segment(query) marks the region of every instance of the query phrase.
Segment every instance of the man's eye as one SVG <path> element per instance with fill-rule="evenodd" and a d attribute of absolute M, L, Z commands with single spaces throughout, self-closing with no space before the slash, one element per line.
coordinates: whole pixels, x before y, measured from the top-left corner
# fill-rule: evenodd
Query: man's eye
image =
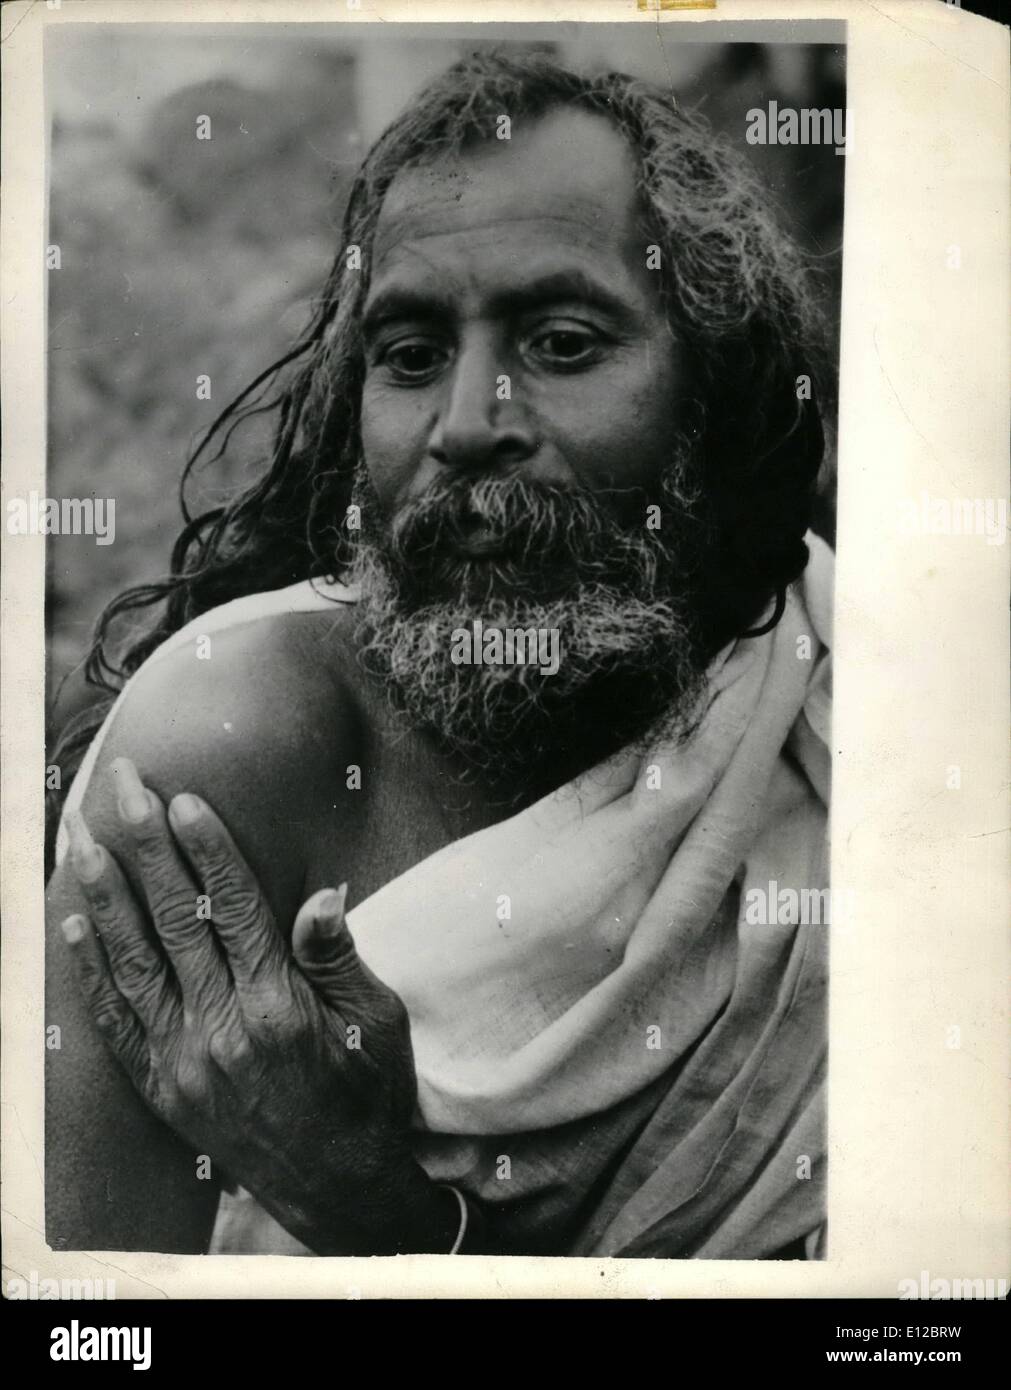
<path fill-rule="evenodd" d="M 597 334 L 569 328 L 558 328 L 542 333 L 532 340 L 531 347 L 542 360 L 558 366 L 581 365 L 594 359 L 601 342 Z"/>
<path fill-rule="evenodd" d="M 403 380 L 420 380 L 437 371 L 445 359 L 445 353 L 436 344 L 425 341 L 413 341 L 395 344 L 384 350 L 380 357 L 380 364 L 388 368 L 393 375 Z"/>

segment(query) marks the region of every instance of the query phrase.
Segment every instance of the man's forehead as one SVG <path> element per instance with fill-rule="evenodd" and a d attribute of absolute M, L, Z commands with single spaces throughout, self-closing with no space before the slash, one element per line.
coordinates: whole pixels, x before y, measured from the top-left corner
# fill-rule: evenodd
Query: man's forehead
<path fill-rule="evenodd" d="M 562 110 L 513 123 L 508 141 L 491 137 L 467 146 L 459 157 L 404 170 L 392 182 L 381 209 L 374 250 L 376 269 L 400 247 L 433 238 L 485 233 L 492 237 L 557 239 L 559 245 L 569 241 L 611 250 L 624 249 L 637 232 L 637 207 L 634 151 L 606 117 L 578 111 Z"/>

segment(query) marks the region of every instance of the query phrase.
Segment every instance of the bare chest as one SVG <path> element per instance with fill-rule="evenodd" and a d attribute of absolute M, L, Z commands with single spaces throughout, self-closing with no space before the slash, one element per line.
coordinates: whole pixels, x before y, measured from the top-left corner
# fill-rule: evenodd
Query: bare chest
<path fill-rule="evenodd" d="M 384 723 L 370 727 L 355 760 L 336 770 L 332 804 L 320 808 L 307 857 L 306 896 L 322 887 L 348 881 L 348 906 L 352 907 L 448 843 L 502 819 L 510 811 L 476 787 L 462 782 L 453 768 L 418 734 L 391 731 Z"/>

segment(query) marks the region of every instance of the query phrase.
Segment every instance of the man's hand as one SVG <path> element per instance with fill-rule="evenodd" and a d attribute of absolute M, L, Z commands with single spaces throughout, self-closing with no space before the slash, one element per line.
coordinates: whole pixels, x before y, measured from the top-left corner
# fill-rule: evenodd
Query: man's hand
<path fill-rule="evenodd" d="M 72 862 L 91 916 L 75 915 L 62 924 L 94 1022 L 149 1107 L 175 1131 L 247 1189 L 285 1228 L 319 1254 L 443 1252 L 451 1249 L 460 1218 L 455 1196 L 433 1185 L 410 1154 L 409 1127 L 417 1094 L 408 1022 L 401 1000 L 361 963 L 343 917 L 345 889 L 320 891 L 302 906 L 287 949 L 256 881 L 224 826 L 206 803 L 191 794 L 174 797 L 167 813 L 126 758 L 113 763 L 121 819 L 129 834 L 150 914 L 145 914 L 113 856 L 94 842 L 80 814 L 68 815 Z"/>

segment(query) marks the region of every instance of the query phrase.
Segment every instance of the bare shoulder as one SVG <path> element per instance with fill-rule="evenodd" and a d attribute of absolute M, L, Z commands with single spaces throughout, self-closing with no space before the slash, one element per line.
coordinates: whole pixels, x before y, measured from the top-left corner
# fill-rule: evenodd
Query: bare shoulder
<path fill-rule="evenodd" d="M 322 806 L 332 804 L 332 783 L 348 760 L 347 749 L 361 745 L 364 714 L 358 695 L 347 607 L 335 605 L 334 611 L 269 615 L 206 635 L 199 633 L 141 667 L 111 722 L 87 790 L 83 810 L 96 835 L 115 850 L 121 844 L 108 765 L 120 755 L 132 758 L 145 780 L 165 802 L 181 791 L 193 791 L 208 801 L 223 818 L 261 879 L 276 910 L 287 910 L 301 892 L 305 853 Z"/>
<path fill-rule="evenodd" d="M 343 668 L 352 666 L 345 605 L 333 615 L 317 612 L 268 615 L 203 635 L 194 624 L 193 637 L 141 667 L 107 737 L 114 744 L 134 735 L 142 737 L 149 754 L 170 748 L 169 764 L 184 766 L 193 759 L 193 770 L 243 767 L 250 771 L 267 758 L 273 772 L 283 772 L 309 741 L 317 758 L 341 738 L 342 724 L 353 718 L 355 701 L 352 685 Z"/>
<path fill-rule="evenodd" d="M 109 763 L 119 755 L 133 758 L 146 782 L 166 801 L 184 789 L 199 793 L 218 810 L 258 879 L 282 930 L 290 926 L 300 901 L 313 828 L 341 836 L 337 817 L 320 813 L 330 774 L 345 742 L 356 738 L 357 701 L 341 670 L 352 663 L 343 611 L 260 618 L 210 633 L 210 644 L 186 640 L 159 654 L 136 674 L 110 723 L 82 807 L 92 832 L 130 872 L 132 848 L 118 818 Z M 69 914 L 88 910 L 79 885 L 68 865 L 59 866 L 47 885 L 46 1018 L 59 1020 L 64 1044 L 46 1055 L 46 1162 L 47 1236 L 53 1247 L 203 1252 L 207 1247 L 217 1201 L 217 1183 L 193 1181 L 193 1152 L 147 1110 L 105 1046 L 83 1004 L 58 924 Z"/>

